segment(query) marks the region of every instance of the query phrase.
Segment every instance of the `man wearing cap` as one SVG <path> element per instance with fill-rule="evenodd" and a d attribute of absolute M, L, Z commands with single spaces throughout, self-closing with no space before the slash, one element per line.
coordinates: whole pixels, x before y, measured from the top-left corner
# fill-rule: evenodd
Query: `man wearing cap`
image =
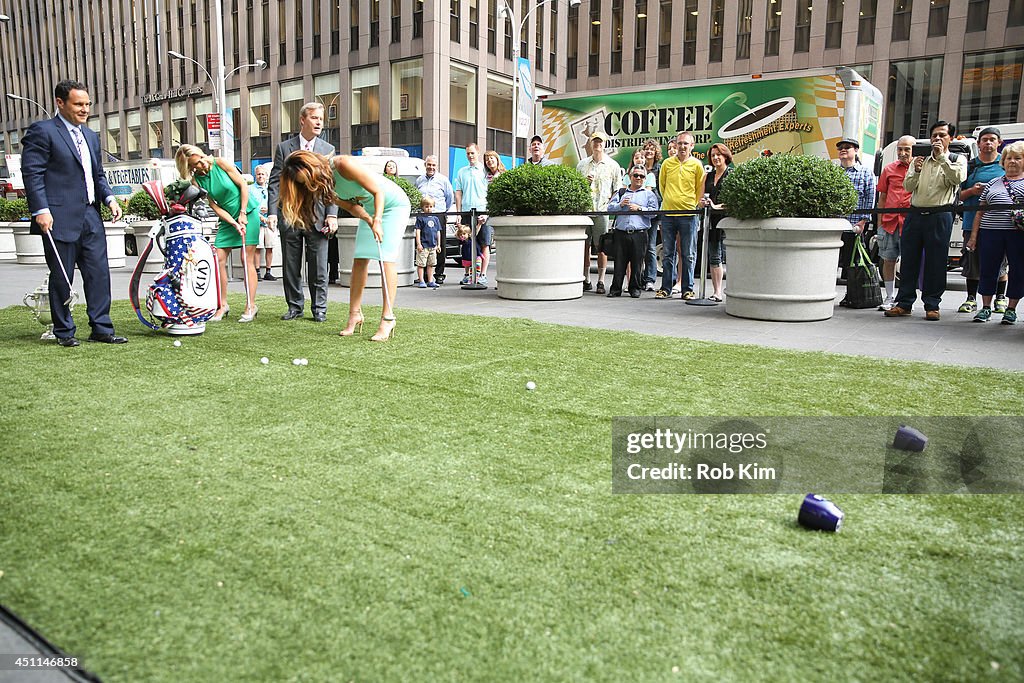
<path fill-rule="evenodd" d="M 912 159 L 912 149 L 916 139 L 910 135 L 904 135 L 898 139 L 896 149 L 897 159 L 883 168 L 878 185 L 878 207 L 885 209 L 905 209 L 910 207 L 911 194 L 904 188 L 903 183 Z M 880 217 L 877 235 L 878 253 L 882 261 L 882 278 L 886 293 L 886 297 L 879 310 L 886 310 L 895 304 L 895 275 L 896 263 L 900 255 L 899 244 L 906 215 L 902 213 L 882 213 Z"/>
<path fill-rule="evenodd" d="M 857 193 L 858 199 L 855 213 L 850 214 L 847 218 L 852 227 L 852 232 L 847 232 L 842 235 L 843 246 L 841 250 L 839 265 L 845 270 L 848 266 L 855 242 L 856 236 L 862 234 L 870 222 L 870 215 L 862 212 L 873 208 L 875 195 L 876 183 L 873 173 L 868 169 L 860 164 L 858 153 L 860 145 L 856 139 L 850 138 L 844 138 L 836 143 L 840 165 L 844 170 L 851 181 Z"/>
<path fill-rule="evenodd" d="M 605 154 L 604 148 L 605 138 L 602 133 L 594 133 L 591 137 L 592 155 L 578 163 L 577 170 L 588 179 L 591 189 L 593 212 L 604 212 L 610 199 L 612 192 L 617 188 L 622 175 L 621 167 L 615 161 Z M 592 216 L 593 225 L 587 229 L 587 239 L 584 244 L 584 272 L 583 291 L 591 291 L 592 287 L 589 278 L 591 247 L 597 252 L 598 270 L 596 294 L 605 294 L 604 277 L 607 265 L 607 256 L 600 251 L 600 238 L 608 229 L 607 216 Z"/>
<path fill-rule="evenodd" d="M 957 311 L 964 313 L 978 312 L 976 300 L 979 284 L 980 268 L 977 250 L 968 250 L 966 245 L 970 237 L 980 196 L 987 183 L 994 179 L 1005 175 L 998 150 L 1002 140 L 1000 131 L 994 127 L 986 127 L 979 134 L 977 141 L 979 152 L 978 157 L 968 162 L 967 177 L 961 186 L 959 196 L 964 208 L 962 227 L 964 236 L 961 254 L 962 273 L 966 280 L 967 298 Z M 1007 262 L 1004 257 L 997 283 L 994 310 L 998 313 L 1005 312 L 1008 301 L 1006 297 L 1007 277 Z"/>
<path fill-rule="evenodd" d="M 946 265 L 953 218 L 952 205 L 967 174 L 967 159 L 961 155 L 947 152 L 956 127 L 941 119 L 930 127 L 931 153 L 927 158 L 914 157 L 904 181 L 904 188 L 912 193 L 911 206 L 921 210 L 907 215 L 901 239 L 901 278 L 895 306 L 883 312 L 886 317 L 910 316 L 917 297 L 917 273 L 921 270 L 923 253 L 923 272 L 921 294 L 926 320 L 937 322 L 940 318 L 939 306 L 946 286 Z"/>
<path fill-rule="evenodd" d="M 543 155 L 543 139 L 538 135 L 534 135 L 531 139 L 529 147 L 529 155 L 527 158 L 527 163 L 534 165 L 544 166 L 557 165 L 554 161 L 550 160 L 546 155 Z"/>

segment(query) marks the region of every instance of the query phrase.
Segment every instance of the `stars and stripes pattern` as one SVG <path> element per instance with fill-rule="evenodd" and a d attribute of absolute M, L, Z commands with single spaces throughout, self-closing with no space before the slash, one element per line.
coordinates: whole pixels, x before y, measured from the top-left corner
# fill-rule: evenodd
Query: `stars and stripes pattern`
<path fill-rule="evenodd" d="M 166 243 L 164 269 L 150 286 L 147 295 L 147 307 L 154 316 L 162 320 L 162 326 L 179 325 L 191 327 L 209 320 L 215 313 L 219 305 L 219 291 L 216 258 L 212 248 L 199 231 L 189 224 L 191 220 L 178 217 L 169 227 L 170 236 Z"/>

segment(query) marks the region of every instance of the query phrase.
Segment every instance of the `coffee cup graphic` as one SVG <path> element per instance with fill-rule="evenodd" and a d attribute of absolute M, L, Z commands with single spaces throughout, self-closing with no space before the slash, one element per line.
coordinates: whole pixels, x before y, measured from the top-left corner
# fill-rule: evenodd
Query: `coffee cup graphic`
<path fill-rule="evenodd" d="M 719 130 L 718 135 L 734 154 L 734 159 L 738 162 L 761 155 L 765 150 L 774 153 L 784 153 L 800 147 L 801 141 L 799 132 L 795 129 L 798 123 L 795 97 L 782 97 L 751 108 L 742 105 L 747 110 L 728 121 Z"/>

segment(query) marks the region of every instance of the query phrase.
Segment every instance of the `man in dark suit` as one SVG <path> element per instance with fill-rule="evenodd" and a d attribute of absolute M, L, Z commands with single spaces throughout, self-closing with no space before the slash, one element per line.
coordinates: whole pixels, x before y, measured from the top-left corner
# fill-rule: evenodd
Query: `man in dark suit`
<path fill-rule="evenodd" d="M 280 143 L 275 151 L 273 168 L 270 175 L 268 196 L 269 212 L 279 218 L 282 258 L 283 287 L 288 309 L 281 317 L 284 321 L 299 318 L 303 316 L 304 300 L 301 278 L 302 258 L 305 253 L 307 280 L 311 299 L 310 307 L 314 322 L 324 322 L 326 318 L 328 275 L 328 241 L 337 231 L 338 207 L 333 204 L 329 206 L 319 205 L 316 212 L 316 224 L 320 229 L 305 231 L 293 227 L 284 221 L 278 208 L 281 172 L 285 159 L 294 151 L 307 150 L 328 157 L 335 155 L 335 147 L 317 137 L 323 128 L 324 106 L 317 102 L 305 103 L 300 112 L 300 131 L 298 135 Z"/>
<path fill-rule="evenodd" d="M 55 86 L 55 96 L 58 116 L 32 124 L 23 138 L 22 173 L 32 218 L 31 233 L 42 235 L 46 262 L 49 268 L 49 305 L 54 324 L 54 333 L 61 347 L 75 347 L 80 344 L 70 310 L 64 302 L 70 298 L 69 282 L 73 282 L 75 265 L 81 270 L 91 331 L 89 341 L 113 344 L 127 343 L 126 337 L 115 335 L 109 312 L 111 303 L 110 280 L 105 233 L 100 213 L 101 201 L 108 204 L 115 220 L 120 220 L 122 212 L 104 176 L 98 136 L 85 125 L 92 104 L 85 84 L 65 79 Z"/>

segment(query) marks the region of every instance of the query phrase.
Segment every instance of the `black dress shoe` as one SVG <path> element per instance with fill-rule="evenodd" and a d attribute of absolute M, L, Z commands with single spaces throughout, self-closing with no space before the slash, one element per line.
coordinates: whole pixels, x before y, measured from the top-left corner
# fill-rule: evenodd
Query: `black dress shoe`
<path fill-rule="evenodd" d="M 286 320 L 284 321 L 300 318 L 303 316 L 303 312 L 300 310 L 296 310 L 292 309 L 294 310 L 290 310 L 281 316 L 281 320 Z"/>
<path fill-rule="evenodd" d="M 641 296 L 641 292 L 637 290 L 635 290 L 629 292 L 629 296 L 632 298 L 640 298 Z"/>
<path fill-rule="evenodd" d="M 610 290 L 606 295 L 607 298 L 620 297 L 622 293 L 620 289 L 619 291 Z"/>
<path fill-rule="evenodd" d="M 326 321 L 326 315 L 324 314 L 314 314 L 312 320 L 316 323 L 322 323 Z"/>
<path fill-rule="evenodd" d="M 73 337 L 69 337 L 67 338 L 57 338 L 58 344 L 62 347 L 75 347 L 79 346 L 81 342 L 77 338 Z"/>
<path fill-rule="evenodd" d="M 123 344 L 128 342 L 128 338 L 111 334 L 100 334 L 94 333 L 89 336 L 88 341 L 93 342 L 112 344 Z"/>

